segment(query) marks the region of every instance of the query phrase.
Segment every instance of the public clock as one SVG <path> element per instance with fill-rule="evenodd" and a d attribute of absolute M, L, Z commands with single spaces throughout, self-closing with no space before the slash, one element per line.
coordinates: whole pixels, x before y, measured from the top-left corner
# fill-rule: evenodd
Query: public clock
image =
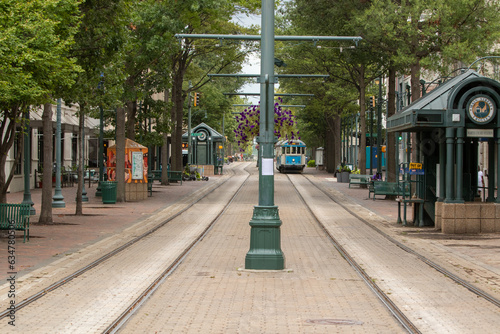
<path fill-rule="evenodd" d="M 488 96 L 484 95 L 480 95 L 473 98 L 468 104 L 467 108 L 467 112 L 469 117 L 474 123 L 479 124 L 486 124 L 493 120 L 496 114 L 496 105 L 494 101 Z"/>
<path fill-rule="evenodd" d="M 200 131 L 200 133 L 199 137 L 198 137 L 200 141 L 202 141 L 206 140 L 207 136 L 206 132 Z"/>

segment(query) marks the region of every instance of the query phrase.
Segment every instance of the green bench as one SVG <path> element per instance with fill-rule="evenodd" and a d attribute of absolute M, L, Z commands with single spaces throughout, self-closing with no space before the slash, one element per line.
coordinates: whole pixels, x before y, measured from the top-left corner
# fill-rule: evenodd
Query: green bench
<path fill-rule="evenodd" d="M 392 182 L 380 181 L 375 181 L 370 184 L 369 191 L 369 199 L 371 194 L 373 191 L 373 201 L 376 195 L 388 195 L 399 196 L 410 197 L 410 189 L 407 183 L 404 187 L 404 193 L 403 190 L 403 183 Z"/>
<path fill-rule="evenodd" d="M 152 197 L 154 176 L 153 174 L 148 174 L 147 179 L 147 185 L 148 197 Z"/>
<path fill-rule="evenodd" d="M 169 182 L 176 181 L 174 182 L 180 181 L 181 186 L 182 184 L 182 176 L 183 172 L 181 171 L 169 171 L 171 170 L 167 171 L 168 180 Z"/>
<path fill-rule="evenodd" d="M 29 227 L 30 209 L 31 205 L 27 203 L 15 204 L 4 203 L 0 203 L 0 230 L 22 230 L 24 233 L 24 242 L 29 241 Z"/>
<path fill-rule="evenodd" d="M 162 170 L 152 170 L 152 174 L 149 175 L 152 175 L 152 181 L 157 180 L 161 182 L 162 172 Z M 148 177 L 149 179 L 149 176 Z"/>
<path fill-rule="evenodd" d="M 372 175 L 367 175 L 355 174 L 351 173 L 350 175 L 349 173 L 349 187 L 350 189 L 351 185 L 369 185 L 371 182 Z"/>

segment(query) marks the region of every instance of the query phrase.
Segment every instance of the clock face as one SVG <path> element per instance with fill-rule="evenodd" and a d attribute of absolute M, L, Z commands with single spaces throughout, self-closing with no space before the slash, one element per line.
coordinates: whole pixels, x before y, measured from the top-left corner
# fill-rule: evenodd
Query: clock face
<path fill-rule="evenodd" d="M 476 124 L 486 124 L 490 122 L 494 117 L 496 113 L 496 107 L 494 102 L 489 97 L 485 96 L 478 96 L 473 99 L 469 102 L 467 110 L 469 118 Z"/>
<path fill-rule="evenodd" d="M 207 136 L 206 132 L 201 131 L 199 137 L 198 137 L 200 141 L 204 141 L 207 137 Z"/>

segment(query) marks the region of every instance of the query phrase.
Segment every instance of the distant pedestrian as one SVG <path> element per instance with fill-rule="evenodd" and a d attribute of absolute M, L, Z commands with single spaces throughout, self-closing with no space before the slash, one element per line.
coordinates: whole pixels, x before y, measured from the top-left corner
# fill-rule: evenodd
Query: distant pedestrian
<path fill-rule="evenodd" d="M 480 168 L 480 166 L 478 166 L 478 178 L 477 182 L 478 188 L 478 192 L 479 196 L 481 196 L 481 192 L 484 186 L 484 180 L 483 173 Z"/>

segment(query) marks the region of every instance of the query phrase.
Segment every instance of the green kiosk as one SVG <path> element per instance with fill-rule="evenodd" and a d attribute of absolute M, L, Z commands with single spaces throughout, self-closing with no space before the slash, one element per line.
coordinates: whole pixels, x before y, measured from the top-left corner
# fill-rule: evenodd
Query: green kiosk
<path fill-rule="evenodd" d="M 472 70 L 469 70 L 445 82 L 388 119 L 386 131 L 399 133 L 403 132 L 414 133 L 417 139 L 410 149 L 416 150 L 416 161 L 410 162 L 421 164 L 425 172 L 412 176 L 412 195 L 421 201 L 423 214 L 419 219 L 418 225 L 432 225 L 448 234 L 481 233 L 500 232 L 500 198 L 496 194 L 500 178 L 500 118 L 497 109 L 500 104 L 500 82 L 485 77 Z M 486 189 L 478 189 L 479 148 L 481 143 L 488 158 L 481 161 L 487 161 L 488 185 Z M 478 196 L 479 190 L 483 190 L 483 197 Z"/>
<path fill-rule="evenodd" d="M 187 132 L 183 134 L 182 139 L 183 143 L 191 144 L 191 148 L 192 160 L 187 162 L 190 164 L 199 168 L 203 168 L 204 174 L 208 176 L 220 173 L 222 173 L 223 158 L 223 144 L 225 140 L 224 136 L 209 126 L 204 123 L 202 123 L 192 129 L 191 143 L 188 143 L 188 134 Z"/>

